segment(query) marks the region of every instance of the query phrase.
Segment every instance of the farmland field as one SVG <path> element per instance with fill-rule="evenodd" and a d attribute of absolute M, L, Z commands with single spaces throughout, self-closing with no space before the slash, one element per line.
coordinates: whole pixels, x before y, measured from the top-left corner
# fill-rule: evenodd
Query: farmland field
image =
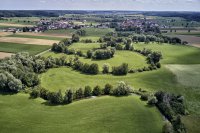
<path fill-rule="evenodd" d="M 12 37 L 0 37 L 0 42 L 10 42 L 11 43 L 16 42 L 14 43 L 28 44 L 43 45 L 49 45 L 50 46 L 54 43 L 60 42 L 57 40 L 47 40 L 41 39 L 27 38 Z"/>
<path fill-rule="evenodd" d="M 32 44 L 32 45 L 27 44 L 23 44 L 13 43 L 0 42 L 0 51 L 3 52 L 13 53 L 22 52 L 28 52 L 32 55 L 38 54 L 39 53 L 48 49 L 50 49 L 50 46 L 42 45 L 36 45 Z"/>
<path fill-rule="evenodd" d="M 61 40 L 64 38 L 60 37 L 56 37 L 48 36 L 44 36 L 38 35 L 40 36 L 34 35 L 27 35 L 23 34 L 25 35 L 21 34 L 13 34 L 6 37 L 13 37 L 26 38 L 40 39 L 51 40 Z"/>
<path fill-rule="evenodd" d="M 122 98 L 112 97 L 102 97 L 93 99 L 89 99 L 78 101 L 66 106 L 45 106 L 45 101 L 40 99 L 32 100 L 28 99 L 28 96 L 24 94 L 20 94 L 16 95 L 0 95 L 0 113 L 5 115 L 0 115 L 0 128 L 1 132 L 19 133 L 26 132 L 34 133 L 35 132 L 55 132 L 60 133 L 64 132 L 77 133 L 77 132 L 84 133 L 92 133 L 94 132 L 99 133 L 108 131 L 118 133 L 124 132 L 145 133 L 160 133 L 162 128 L 163 123 L 162 118 L 158 111 L 155 107 L 150 107 L 146 106 L 146 103 L 141 101 L 138 96 L 120 97 Z M 140 124 L 145 124 L 145 128 Z"/>
<path fill-rule="evenodd" d="M 0 59 L 2 59 L 6 57 L 11 57 L 12 53 L 0 52 Z"/>

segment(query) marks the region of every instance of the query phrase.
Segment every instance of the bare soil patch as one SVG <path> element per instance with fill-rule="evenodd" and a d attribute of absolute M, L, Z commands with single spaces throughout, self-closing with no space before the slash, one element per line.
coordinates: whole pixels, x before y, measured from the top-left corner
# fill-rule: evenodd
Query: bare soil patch
<path fill-rule="evenodd" d="M 0 59 L 2 59 L 6 57 L 11 57 L 11 55 L 14 55 L 12 53 L 0 52 Z"/>
<path fill-rule="evenodd" d="M 60 41 L 53 40 L 49 40 L 39 39 L 25 38 L 11 37 L 0 37 L 0 42 L 10 42 L 14 43 L 29 44 L 44 45 L 52 45 L 53 43 L 57 43 Z"/>

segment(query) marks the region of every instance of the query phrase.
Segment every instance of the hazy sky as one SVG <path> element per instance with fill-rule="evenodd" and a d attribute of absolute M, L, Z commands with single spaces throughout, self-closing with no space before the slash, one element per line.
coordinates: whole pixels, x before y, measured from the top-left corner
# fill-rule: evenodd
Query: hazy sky
<path fill-rule="evenodd" d="M 200 0 L 0 0 L 0 10 L 41 10 L 39 9 L 48 10 L 131 10 L 138 11 L 136 10 L 145 11 L 200 11 Z"/>

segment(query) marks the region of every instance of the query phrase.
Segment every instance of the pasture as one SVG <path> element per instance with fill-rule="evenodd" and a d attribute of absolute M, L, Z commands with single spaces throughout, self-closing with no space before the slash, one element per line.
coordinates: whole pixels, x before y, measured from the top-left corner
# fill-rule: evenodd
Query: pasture
<path fill-rule="evenodd" d="M 50 49 L 50 46 L 42 45 L 36 45 L 32 44 L 32 45 L 27 44 L 11 43 L 4 42 L 0 42 L 0 51 L 3 52 L 13 53 L 22 52 L 28 52 L 32 55 L 34 55 L 46 50 Z"/>
<path fill-rule="evenodd" d="M 31 133 L 40 132 L 55 132 L 60 133 L 64 132 L 77 133 L 77 132 L 84 133 L 93 133 L 112 132 L 119 133 L 123 132 L 146 133 L 160 133 L 162 128 L 163 122 L 162 118 L 158 110 L 154 107 L 148 107 L 145 102 L 141 101 L 138 96 L 118 97 L 112 97 L 106 96 L 97 98 L 81 100 L 68 105 L 52 106 L 46 106 L 45 100 L 39 99 L 34 99 L 36 100 L 29 99 L 27 94 L 19 94 L 15 95 L 0 95 L 0 113 L 4 115 L 0 115 L 0 130 L 2 133 L 6 132 L 13 133 L 23 133 L 27 132 Z M 143 126 L 140 125 L 145 125 L 145 129 Z"/>

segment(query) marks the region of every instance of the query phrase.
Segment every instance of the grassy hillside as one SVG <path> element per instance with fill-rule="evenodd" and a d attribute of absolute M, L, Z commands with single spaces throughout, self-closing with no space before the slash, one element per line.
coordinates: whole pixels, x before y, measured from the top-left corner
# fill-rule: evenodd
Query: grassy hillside
<path fill-rule="evenodd" d="M 13 53 L 22 52 L 28 52 L 32 55 L 34 55 L 46 50 L 47 50 L 51 47 L 50 46 L 44 45 L 38 45 L 24 44 L 12 43 L 0 42 L 0 51 L 3 52 Z"/>
<path fill-rule="evenodd" d="M 26 132 L 33 133 L 37 132 L 48 133 L 61 133 L 65 132 L 76 133 L 98 133 L 107 132 L 120 133 L 124 132 L 145 133 L 160 133 L 162 128 L 163 123 L 162 118 L 158 110 L 154 107 L 149 107 L 136 96 L 122 97 L 103 97 L 97 98 L 78 101 L 68 105 L 52 106 L 46 106 L 44 101 L 40 99 L 36 99 L 34 100 L 28 99 L 28 95 L 22 94 L 15 95 L 0 95 L 0 113 L 3 115 L 0 115 L 0 132 L 3 133 L 28 133 Z"/>

